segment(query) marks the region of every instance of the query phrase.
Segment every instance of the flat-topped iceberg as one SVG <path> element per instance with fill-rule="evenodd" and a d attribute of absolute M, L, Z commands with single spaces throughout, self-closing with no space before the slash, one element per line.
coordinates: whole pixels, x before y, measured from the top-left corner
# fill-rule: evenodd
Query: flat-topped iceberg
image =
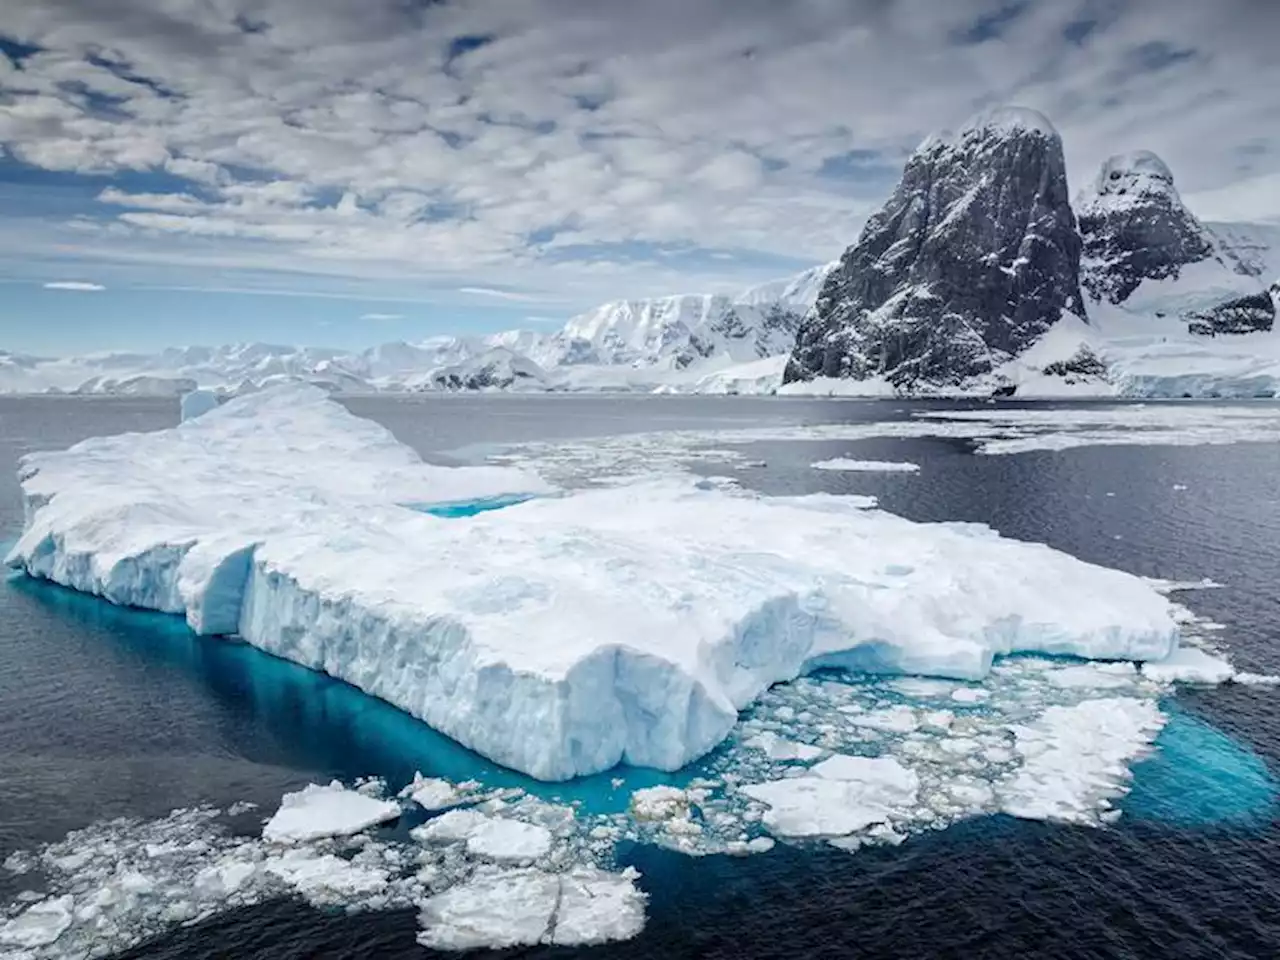
<path fill-rule="evenodd" d="M 757 496 L 723 484 L 665 480 L 543 496 L 548 487 L 531 475 L 507 469 L 428 466 L 381 427 L 355 417 L 314 389 L 294 387 L 244 396 L 170 430 L 86 441 L 64 452 L 32 454 L 22 464 L 28 527 L 7 561 L 31 574 L 122 603 L 183 614 L 198 634 L 237 634 L 263 650 L 340 678 L 392 703 L 496 762 L 550 781 L 601 771 L 623 762 L 672 770 L 709 751 L 728 735 L 741 710 L 771 685 L 822 667 L 980 679 L 1000 653 L 1031 651 L 1105 659 L 1159 660 L 1175 651 L 1178 634 L 1169 602 L 1141 579 L 1085 563 L 1045 546 L 1008 540 L 977 524 L 917 524 L 867 507 L 863 498 Z M 498 510 L 437 517 L 423 505 L 531 496 Z"/>

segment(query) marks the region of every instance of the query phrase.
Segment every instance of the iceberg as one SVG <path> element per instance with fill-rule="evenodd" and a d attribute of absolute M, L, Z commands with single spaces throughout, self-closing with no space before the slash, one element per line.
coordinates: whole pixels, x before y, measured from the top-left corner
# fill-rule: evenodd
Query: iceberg
<path fill-rule="evenodd" d="M 981 680 L 999 655 L 1028 652 L 1131 661 L 1164 660 L 1177 649 L 1178 629 L 1171 603 L 1142 579 L 1074 559 L 1047 546 L 1007 540 L 981 524 L 919 524 L 870 508 L 866 499 L 831 496 L 767 497 L 728 487 L 672 478 L 557 493 L 538 477 L 509 467 L 432 467 L 379 426 L 354 416 L 314 387 L 287 386 L 240 397 L 167 431 L 88 440 L 65 451 L 28 455 L 21 468 L 28 524 L 7 562 L 29 573 L 118 603 L 181 614 L 199 635 L 237 635 L 264 651 L 328 674 L 389 702 L 495 762 L 549 782 L 607 770 L 621 762 L 672 771 L 710 751 L 729 734 L 742 710 L 772 685 L 823 668 Z M 425 505 L 501 500 L 503 508 L 434 515 Z"/>

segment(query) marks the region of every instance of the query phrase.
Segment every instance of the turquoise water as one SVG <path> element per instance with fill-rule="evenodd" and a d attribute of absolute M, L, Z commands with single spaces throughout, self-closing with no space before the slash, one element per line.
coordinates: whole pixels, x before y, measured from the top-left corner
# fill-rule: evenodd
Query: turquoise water
<path fill-rule="evenodd" d="M 266 727 L 279 754 L 271 757 L 272 762 L 347 780 L 370 776 L 383 777 L 394 791 L 412 779 L 415 772 L 459 782 L 473 778 L 493 787 L 519 787 L 548 800 L 564 803 L 578 802 L 599 813 L 625 810 L 632 790 L 660 783 L 684 783 L 693 773 L 667 774 L 652 770 L 625 767 L 562 784 L 545 784 L 489 761 L 395 707 L 344 682 L 271 655 L 236 639 L 197 636 L 176 616 L 122 607 L 42 581 L 11 573 L 4 586 L 24 596 L 64 624 L 91 624 L 98 628 L 96 641 L 113 647 L 101 651 L 104 663 L 118 660 L 143 661 L 148 668 L 178 668 L 197 689 L 192 692 L 216 699 L 232 750 L 240 749 L 238 733 L 257 742 L 256 732 Z"/>
<path fill-rule="evenodd" d="M 498 510 L 528 501 L 533 498 L 527 495 L 508 495 L 472 500 L 425 504 L 403 504 L 408 508 L 434 516 L 446 519 L 456 519 L 470 517 L 483 513 Z"/>
<path fill-rule="evenodd" d="M 1133 788 L 1121 806 L 1126 816 L 1187 827 L 1264 825 L 1276 815 L 1279 786 L 1264 760 L 1247 746 L 1179 706 L 1176 701 L 1167 701 L 1163 706 L 1170 718 L 1156 741 L 1157 751 L 1133 767 Z"/>
<path fill-rule="evenodd" d="M 348 780 L 364 776 L 382 776 L 394 790 L 411 780 L 415 772 L 459 782 L 474 779 L 494 787 L 518 787 L 550 801 L 581 804 L 587 811 L 605 813 L 625 810 L 633 790 L 659 783 L 683 784 L 704 772 L 717 754 L 676 773 L 625 767 L 562 784 L 544 784 L 487 760 L 393 706 L 343 682 L 270 655 L 238 640 L 195 636 L 178 617 L 121 607 L 41 581 L 11 574 L 6 587 L 24 595 L 64 622 L 94 623 L 116 650 L 102 652 L 178 668 L 218 702 L 235 724 L 270 730 L 284 754 L 274 761 Z M 1262 822 L 1273 816 L 1280 788 L 1265 763 L 1252 749 L 1169 700 L 1163 705 L 1170 718 L 1150 757 L 1134 765 L 1132 790 L 1121 806 L 1128 817 L 1188 826 Z"/>

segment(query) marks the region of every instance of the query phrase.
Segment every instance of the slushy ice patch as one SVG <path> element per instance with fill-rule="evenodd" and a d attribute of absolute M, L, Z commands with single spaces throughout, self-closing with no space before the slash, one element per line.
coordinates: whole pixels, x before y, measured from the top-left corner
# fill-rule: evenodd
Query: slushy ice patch
<path fill-rule="evenodd" d="M 118 820 L 95 825 L 35 851 L 12 854 L 3 865 L 31 890 L 0 910 L 0 955 L 39 958 L 106 955 L 181 924 L 282 896 L 297 896 L 318 907 L 351 911 L 413 909 L 419 917 L 421 943 L 436 948 L 592 943 L 632 936 L 644 926 L 644 877 L 619 867 L 619 844 L 645 842 L 692 854 L 766 854 L 776 842 L 848 849 L 898 843 L 971 817 L 998 814 L 1100 827 L 1126 815 L 1211 825 L 1242 822 L 1237 814 L 1269 811 L 1276 787 L 1265 766 L 1242 746 L 1166 703 L 1172 688 L 1127 664 L 1097 664 L 1041 657 L 1000 659 L 982 684 L 916 677 L 853 677 L 833 672 L 774 687 L 746 711 L 723 744 L 675 782 L 632 790 L 626 811 L 556 796 L 573 785 L 532 784 L 531 790 L 418 776 L 393 798 L 379 780 L 348 788 L 335 783 L 288 794 L 253 835 L 236 835 L 226 815 L 212 809 L 181 810 L 157 821 Z M 393 831 L 377 827 L 393 818 L 401 820 Z"/>

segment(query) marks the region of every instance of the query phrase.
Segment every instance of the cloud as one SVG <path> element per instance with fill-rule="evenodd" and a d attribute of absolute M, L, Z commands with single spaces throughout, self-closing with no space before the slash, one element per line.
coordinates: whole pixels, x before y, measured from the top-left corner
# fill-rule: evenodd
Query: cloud
<path fill-rule="evenodd" d="M 96 283 L 80 281 L 52 281 L 43 284 L 44 289 L 83 292 L 97 292 L 106 290 L 105 286 Z"/>
<path fill-rule="evenodd" d="M 1145 147 L 1165 156 L 1187 196 L 1219 198 L 1219 208 L 1249 212 L 1253 195 L 1280 175 L 1280 57 L 1280 4 L 1241 0 L 1131 0 L 1119 5 L 1087 0 L 677 0 L 428 4 L 373 0 L 354 6 L 341 0 L 111 0 L 9 0 L 4 34 L 36 51 L 4 66 L 0 149 L 22 163 L 70 174 L 114 177 L 78 217 L 17 224 L 13 242 L 64 251 L 72 242 L 88 256 L 169 262 L 174 258 L 322 274 L 420 276 L 463 295 L 521 302 L 563 302 L 695 288 L 718 277 L 734 284 L 837 256 L 888 193 L 907 153 L 927 132 L 956 124 L 986 103 L 1015 102 L 1045 110 L 1063 132 L 1072 182 L 1081 186 L 1110 153 Z"/>
<path fill-rule="evenodd" d="M 458 287 L 457 292 L 470 295 L 487 297 L 505 300 L 523 302 L 538 302 L 543 298 L 522 293 L 485 287 L 470 286 Z"/>
<path fill-rule="evenodd" d="M 376 312 L 362 314 L 359 319 L 363 321 L 395 321 L 404 319 L 404 315 L 393 313 L 381 313 Z"/>

